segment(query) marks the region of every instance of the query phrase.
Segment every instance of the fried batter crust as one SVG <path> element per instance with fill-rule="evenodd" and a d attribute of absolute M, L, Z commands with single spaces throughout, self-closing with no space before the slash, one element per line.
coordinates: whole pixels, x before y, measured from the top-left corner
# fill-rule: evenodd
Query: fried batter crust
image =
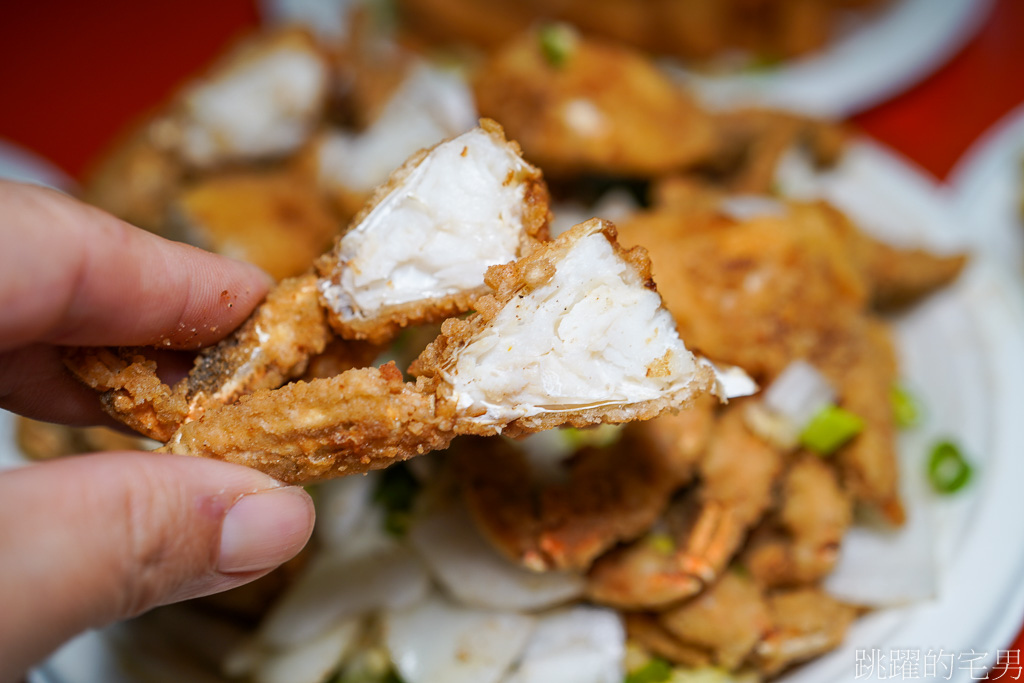
<path fill-rule="evenodd" d="M 65 364 L 78 379 L 101 394 L 100 399 L 104 411 L 131 428 L 153 439 L 164 441 L 171 437 L 188 413 L 185 386 L 181 383 L 172 390 L 157 377 L 155 361 L 148 360 L 133 348 L 99 349 L 83 348 L 68 348 L 64 353 Z"/>
<path fill-rule="evenodd" d="M 199 417 L 208 407 L 233 402 L 243 395 L 261 389 L 272 389 L 305 372 L 309 358 L 323 351 L 331 335 L 317 297 L 315 276 L 309 274 L 281 282 L 240 328 L 216 345 L 201 352 L 188 376 L 172 388 L 163 383 L 156 374 L 157 364 L 131 349 L 69 349 L 65 355 L 65 364 L 83 383 L 100 392 L 104 409 L 112 416 L 153 439 L 167 441 L 183 422 Z M 365 350 L 359 345 L 355 350 L 360 361 L 365 358 Z"/>
<path fill-rule="evenodd" d="M 688 167 L 712 155 L 717 143 L 711 119 L 679 85 L 671 81 L 640 53 L 610 43 L 581 38 L 575 42 L 563 64 L 555 65 L 544 55 L 536 30 L 519 36 L 490 59 L 474 78 L 474 89 L 481 114 L 500 120 L 511 136 L 521 142 L 526 156 L 552 176 L 564 177 L 587 173 L 649 177 Z"/>
<path fill-rule="evenodd" d="M 402 381 L 402 374 L 391 362 L 381 367 L 352 370 L 332 378 L 294 383 L 273 391 L 262 390 L 241 398 L 236 404 L 212 407 L 198 420 L 185 424 L 161 451 L 223 460 L 256 468 L 288 484 L 302 483 L 381 468 L 421 453 L 447 447 L 454 435 L 452 419 L 436 413 L 433 397 Z"/>
<path fill-rule="evenodd" d="M 488 292 L 485 285 L 447 296 L 383 307 L 373 318 L 344 320 L 324 301 L 330 325 L 342 338 L 368 341 L 373 344 L 384 344 L 394 339 L 403 328 L 412 325 L 438 322 L 472 309 L 477 298 Z M 523 229 L 518 256 L 528 255 L 539 243 L 549 240 L 548 226 L 551 215 L 549 210 L 550 196 L 541 171 L 532 165 L 526 170 L 507 179 L 507 183 L 523 184 L 525 188 L 523 212 Z M 372 211 L 394 191 L 401 187 L 415 168 L 419 166 L 435 147 L 444 144 L 447 140 L 415 154 L 390 176 L 387 182 L 376 189 L 370 199 L 349 224 L 349 230 L 360 224 Z M 339 260 L 343 234 L 336 239 L 334 248 L 316 261 L 316 269 L 323 280 L 338 284 L 345 264 Z M 517 141 L 506 139 L 502 126 L 489 119 L 480 119 L 480 126 L 501 146 L 508 148 L 517 156 L 523 156 Z"/>
<path fill-rule="evenodd" d="M 443 323 L 441 334 L 408 369 L 411 374 L 426 380 L 436 390 L 439 402 L 454 403 L 450 385 L 443 379 L 443 369 L 454 363 L 458 351 L 496 317 L 499 311 L 521 292 L 529 290 L 547 281 L 567 244 L 582 237 L 597 224 L 617 254 L 633 268 L 646 288 L 657 291 L 651 272 L 651 262 L 646 250 L 638 246 L 627 250 L 618 245 L 616 227 L 608 221 L 591 219 L 552 242 L 542 244 L 531 254 L 514 262 L 489 268 L 484 283 L 494 291 L 476 301 L 476 313 L 464 320 L 450 319 Z M 690 406 L 697 396 L 712 391 L 715 380 L 710 369 L 702 366 L 697 369 L 693 380 L 686 388 L 661 398 L 635 403 L 592 407 L 575 410 L 543 412 L 533 416 L 522 417 L 502 425 L 488 425 L 473 421 L 473 416 L 460 416 L 458 422 L 459 433 L 487 436 L 498 434 L 515 437 L 566 425 L 579 428 L 601 423 L 618 423 L 650 419 L 660 414 Z"/>

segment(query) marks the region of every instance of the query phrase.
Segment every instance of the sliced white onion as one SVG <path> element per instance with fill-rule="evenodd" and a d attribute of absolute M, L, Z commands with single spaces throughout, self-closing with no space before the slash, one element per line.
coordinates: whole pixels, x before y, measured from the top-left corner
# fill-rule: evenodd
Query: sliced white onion
<path fill-rule="evenodd" d="M 719 210 L 727 216 L 737 220 L 742 221 L 763 216 L 778 217 L 785 216 L 788 210 L 784 204 L 776 199 L 760 195 L 733 195 L 723 199 L 719 204 Z"/>
<path fill-rule="evenodd" d="M 534 627 L 534 617 L 513 613 L 460 607 L 436 594 L 411 608 L 389 611 L 384 618 L 385 641 L 398 673 L 408 683 L 497 683 L 522 651 Z"/>
<path fill-rule="evenodd" d="M 428 574 L 415 553 L 379 532 L 380 536 L 374 539 L 370 533 L 353 534 L 353 546 L 342 552 L 326 553 L 318 557 L 271 609 L 260 628 L 260 640 L 276 647 L 285 647 L 311 639 L 342 619 L 379 609 L 405 606 L 420 600 L 428 591 L 430 582 Z"/>
<path fill-rule="evenodd" d="M 758 392 L 760 388 L 756 382 L 740 367 L 731 365 L 717 364 L 703 357 L 697 356 L 697 363 L 709 367 L 714 373 L 716 381 L 716 395 L 725 400 L 752 395 Z"/>
<path fill-rule="evenodd" d="M 514 564 L 502 556 L 482 537 L 464 509 L 458 506 L 448 509 L 431 513 L 415 522 L 409 533 L 411 543 L 421 555 L 436 578 L 457 601 L 473 606 L 495 609 L 531 611 L 558 605 L 582 596 L 586 583 L 581 575 L 565 572 L 536 573 Z"/>
<path fill-rule="evenodd" d="M 359 618 L 349 618 L 341 621 L 309 640 L 272 654 L 258 664 L 252 676 L 254 683 L 323 683 L 340 665 L 355 643 L 360 631 L 361 622 Z"/>
<path fill-rule="evenodd" d="M 317 515 L 315 530 L 318 539 L 326 548 L 339 548 L 347 545 L 356 526 L 365 516 L 370 506 L 373 493 L 379 478 L 378 471 L 362 475 L 352 475 L 328 481 L 318 484 L 316 489 Z"/>
<path fill-rule="evenodd" d="M 763 394 L 764 405 L 769 410 L 790 421 L 798 431 L 802 430 L 820 410 L 835 402 L 837 394 L 825 376 L 808 362 L 799 359 L 792 362 L 780 373 Z"/>
<path fill-rule="evenodd" d="M 614 610 L 580 605 L 539 616 L 536 628 L 516 668 L 502 683 L 620 683 L 624 677 L 625 631 L 620 616 Z"/>

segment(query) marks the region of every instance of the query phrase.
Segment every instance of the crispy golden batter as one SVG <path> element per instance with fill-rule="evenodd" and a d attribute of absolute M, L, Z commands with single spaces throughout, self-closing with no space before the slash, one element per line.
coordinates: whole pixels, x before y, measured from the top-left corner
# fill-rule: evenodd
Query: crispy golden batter
<path fill-rule="evenodd" d="M 716 581 L 743 543 L 748 529 L 759 520 L 772 503 L 774 485 L 782 466 L 780 454 L 750 433 L 743 424 L 740 403 L 728 408 L 715 424 L 706 451 L 702 452 L 698 468 L 699 487 L 674 509 L 677 514 L 671 515 L 674 528 L 659 541 L 647 538 L 613 551 L 597 560 L 588 576 L 588 595 L 597 602 L 627 609 L 660 608 L 689 598 Z"/>
<path fill-rule="evenodd" d="M 474 89 L 481 114 L 500 120 L 511 136 L 519 141 L 527 158 L 542 167 L 548 176 L 573 176 L 582 173 L 622 176 L 655 176 L 688 167 L 710 155 L 717 144 L 710 118 L 685 91 L 655 68 L 649 60 L 627 49 L 597 41 L 579 39 L 572 47 L 565 62 L 555 66 L 545 57 L 537 33 L 531 30 L 495 54 L 474 77 Z"/>
<path fill-rule="evenodd" d="M 651 443 L 640 430 L 627 430 L 617 442 L 603 447 L 586 447 L 575 453 L 565 465 L 565 480 L 545 484 L 534 481 L 523 453 L 510 442 L 482 438 L 460 452 L 455 464 L 466 502 L 477 524 L 494 545 L 512 560 L 536 570 L 564 569 L 586 570 L 596 557 L 618 543 L 636 538 L 652 526 L 668 504 L 670 495 L 681 484 L 674 476 L 668 454 Z"/>
<path fill-rule="evenodd" d="M 84 383 L 100 392 L 104 409 L 113 417 L 151 438 L 166 442 L 184 421 L 198 417 L 209 406 L 232 402 L 243 395 L 259 389 L 275 388 L 305 372 L 309 358 L 323 351 L 330 337 L 324 314 L 318 302 L 314 276 L 307 275 L 281 282 L 240 328 L 216 345 L 201 352 L 188 376 L 171 388 L 163 383 L 156 374 L 157 364 L 131 349 L 69 349 L 65 355 L 65 364 Z"/>
<path fill-rule="evenodd" d="M 658 398 L 595 406 L 546 409 L 539 414 L 517 417 L 512 412 L 481 423 L 479 414 L 460 407 L 454 387 L 443 375 L 443 369 L 458 360 L 466 339 L 490 325 L 503 307 L 518 301 L 520 292 L 543 285 L 577 246 L 590 239 L 602 240 L 614 255 L 613 268 L 635 268 L 635 289 L 648 295 L 654 284 L 649 280 L 649 262 L 642 250 L 623 251 L 614 240 L 614 227 L 594 220 L 578 227 L 512 264 L 489 268 L 486 280 L 497 291 L 477 301 L 479 310 L 466 320 L 448 320 L 442 326 L 442 333 L 414 364 L 420 376 L 415 384 L 402 382 L 401 375 L 392 362 L 378 369 L 354 369 L 332 378 L 295 383 L 276 390 L 260 390 L 229 405 L 206 406 L 199 419 L 183 424 L 165 447 L 170 452 L 217 458 L 252 466 L 289 482 L 308 481 L 384 467 L 393 462 L 447 446 L 457 434 L 529 433 L 568 424 L 579 427 L 602 423 L 642 420 L 685 406 L 701 394 L 716 390 L 710 369 L 696 363 L 684 386 L 661 390 Z M 598 374 L 613 362 L 599 357 L 590 360 Z M 503 410 L 513 411 L 519 408 L 513 396 L 504 397 Z M 570 351 L 586 353 L 586 339 L 575 341 Z M 638 330 L 639 337 L 659 335 L 659 330 Z M 581 476 L 588 480 L 592 475 L 583 467 Z M 654 374 L 655 387 L 661 377 Z"/>
<path fill-rule="evenodd" d="M 758 644 L 755 651 L 754 662 L 759 670 L 766 675 L 773 676 L 786 668 L 832 650 L 840 644 L 853 621 L 862 611 L 857 608 L 838 601 L 817 587 L 807 587 L 769 595 L 767 602 L 772 624 L 771 632 Z"/>
<path fill-rule="evenodd" d="M 451 418 L 437 413 L 433 397 L 402 381 L 402 373 L 391 363 L 381 367 L 351 370 L 331 378 L 293 383 L 275 390 L 261 390 L 243 397 L 237 403 L 209 408 L 200 419 L 184 424 L 162 451 L 213 458 L 251 466 L 287 483 L 307 482 L 386 467 L 394 462 L 447 446 L 455 435 Z"/>
<path fill-rule="evenodd" d="M 816 582 L 831 572 L 837 559 L 842 538 L 852 521 L 852 506 L 849 494 L 844 491 L 833 468 L 816 455 L 802 454 L 792 465 L 786 475 L 780 495 L 781 507 L 765 526 L 757 531 L 748 545 L 743 562 L 759 584 L 766 587 L 788 586 Z"/>
<path fill-rule="evenodd" d="M 648 0 L 640 4 L 632 0 L 563 0 L 556 3 L 532 0 L 402 0 L 400 6 L 404 26 L 408 32 L 433 42 L 468 42 L 486 49 L 493 49 L 531 24 L 546 19 L 560 19 L 571 23 L 588 33 L 651 52 L 677 56 L 689 60 L 708 60 L 731 51 L 741 50 L 767 62 L 807 54 L 826 45 L 834 27 L 851 7 L 862 11 L 880 3 L 884 0 Z"/>
<path fill-rule="evenodd" d="M 298 275 L 308 270 L 311 262 L 329 247 L 341 227 L 317 191 L 294 174 L 280 171 L 244 171 L 215 176 L 195 182 L 180 193 L 172 210 L 174 227 L 185 242 L 257 265 L 277 280 Z"/>

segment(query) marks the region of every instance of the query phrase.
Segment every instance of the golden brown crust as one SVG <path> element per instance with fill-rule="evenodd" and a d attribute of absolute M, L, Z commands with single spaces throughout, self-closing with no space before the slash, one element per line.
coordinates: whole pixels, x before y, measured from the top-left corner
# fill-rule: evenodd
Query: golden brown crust
<path fill-rule="evenodd" d="M 481 114 L 500 120 L 511 136 L 521 142 L 526 157 L 540 166 L 548 175 L 564 177 L 587 173 L 649 177 L 688 167 L 710 155 L 717 144 L 711 120 L 687 92 L 659 71 L 648 59 L 632 50 L 600 41 L 581 38 L 574 41 L 563 63 L 555 65 L 545 56 L 536 30 L 524 33 L 493 55 L 474 77 L 474 91 Z"/>
<path fill-rule="evenodd" d="M 365 340 L 373 344 L 384 344 L 394 339 L 403 328 L 413 325 L 439 322 L 472 309 L 477 299 L 488 290 L 482 283 L 480 287 L 442 297 L 382 307 L 372 318 L 342 318 L 325 300 L 324 304 L 331 325 L 340 336 L 347 339 Z M 523 185 L 525 189 L 523 204 L 523 227 L 518 256 L 530 254 L 537 244 L 548 240 L 549 209 L 550 197 L 542 173 L 535 167 L 529 165 L 507 181 Z M 388 181 L 376 189 L 370 199 L 349 223 L 348 231 L 360 224 L 371 212 L 395 190 L 400 188 L 414 169 L 420 165 L 433 149 L 449 140 L 445 140 L 430 148 L 418 151 L 389 177 Z M 316 268 L 324 282 L 339 284 L 344 265 L 339 258 L 343 233 L 336 240 L 334 248 L 316 261 Z M 517 143 L 506 139 L 502 127 L 491 119 L 480 119 L 480 126 L 499 144 L 521 157 L 521 151 Z"/>
<path fill-rule="evenodd" d="M 433 397 L 404 382 L 393 363 L 377 368 L 351 370 L 333 378 L 294 383 L 273 391 L 262 390 L 241 398 L 237 403 L 212 407 L 198 420 L 185 424 L 162 450 L 171 453 L 215 458 L 256 468 L 286 483 L 301 483 L 382 468 L 411 456 L 446 447 L 454 436 L 451 420 L 435 414 Z"/>
<path fill-rule="evenodd" d="M 651 262 L 645 249 L 637 247 L 626 250 L 616 241 L 616 227 L 608 221 L 593 219 L 568 231 L 553 242 L 541 244 L 533 253 L 512 263 L 489 267 L 484 281 L 494 292 L 476 300 L 476 312 L 464 320 L 450 319 L 443 323 L 441 335 L 429 345 L 408 370 L 412 375 L 423 378 L 436 388 L 439 401 L 452 402 L 451 387 L 443 378 L 443 370 L 454 362 L 455 355 L 477 334 L 493 321 L 501 309 L 521 293 L 544 284 L 554 272 L 555 265 L 571 244 L 596 230 L 604 235 L 617 255 L 632 267 L 646 288 L 658 291 L 651 275 Z M 710 391 L 715 384 L 710 368 L 699 367 L 689 387 L 657 399 L 637 403 L 610 405 L 555 412 L 550 411 L 519 418 L 505 424 L 497 425 L 479 423 L 470 416 L 461 416 L 457 427 L 461 433 L 485 436 L 499 433 L 516 437 L 565 425 L 580 428 L 600 423 L 618 423 L 650 419 L 665 412 L 678 410 L 691 404 L 696 395 Z"/>

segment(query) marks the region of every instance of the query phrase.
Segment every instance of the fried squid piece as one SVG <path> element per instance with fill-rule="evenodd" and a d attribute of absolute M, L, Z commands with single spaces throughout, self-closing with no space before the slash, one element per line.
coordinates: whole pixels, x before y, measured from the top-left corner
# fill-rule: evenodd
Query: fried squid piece
<path fill-rule="evenodd" d="M 487 267 L 507 263 L 530 252 L 539 240 L 547 239 L 548 193 L 539 170 L 523 160 L 517 143 L 506 140 L 500 125 L 484 119 L 479 127 L 413 156 L 381 187 L 330 252 L 319 260 L 320 290 L 332 326 L 344 338 L 387 342 L 406 325 L 438 321 L 470 309 L 475 299 L 484 293 L 483 277 Z"/>
<path fill-rule="evenodd" d="M 527 156 L 552 176 L 574 176 L 581 173 L 650 177 L 689 167 L 711 155 L 717 143 L 711 119 L 685 90 L 658 70 L 651 61 L 633 50 L 600 41 L 578 38 L 568 46 L 564 59 L 553 60 L 545 51 L 537 31 L 529 31 L 496 53 L 474 78 L 474 89 L 481 114 L 499 119 L 513 137 L 520 141 Z"/>
<path fill-rule="evenodd" d="M 395 366 L 350 371 L 330 379 L 299 382 L 274 391 L 259 391 L 233 405 L 213 406 L 198 420 L 185 424 L 165 447 L 170 452 L 224 459 L 262 469 L 288 482 L 301 482 L 375 469 L 449 444 L 457 434 L 525 434 L 568 424 L 575 426 L 646 419 L 688 405 L 698 396 L 709 392 L 724 397 L 739 391 L 753 391 L 752 383 L 720 382 L 711 364 L 694 357 L 684 346 L 650 279 L 649 262 L 643 249 L 626 251 L 617 246 L 613 225 L 595 219 L 580 225 L 513 264 L 489 268 L 485 280 L 495 292 L 478 300 L 476 313 L 465 320 L 451 319 L 442 324 L 442 333 L 413 364 L 416 383 L 403 383 Z"/>

